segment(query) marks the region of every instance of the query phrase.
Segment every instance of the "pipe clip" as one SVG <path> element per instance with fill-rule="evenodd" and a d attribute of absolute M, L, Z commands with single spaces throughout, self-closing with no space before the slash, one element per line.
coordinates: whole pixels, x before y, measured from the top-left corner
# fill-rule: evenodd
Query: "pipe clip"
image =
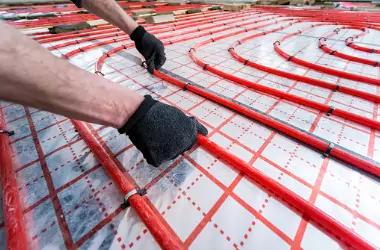
<path fill-rule="evenodd" d="M 336 89 L 335 87 L 334 92 L 338 92 L 340 85 L 336 85 Z"/>
<path fill-rule="evenodd" d="M 0 130 L 0 134 L 4 134 L 2 133 L 9 135 L 7 136 L 11 136 L 15 134 L 15 132 L 13 131 L 4 130 Z"/>
<path fill-rule="evenodd" d="M 287 60 L 287 61 L 291 61 L 293 57 L 294 56 L 289 56 Z"/>
<path fill-rule="evenodd" d="M 331 152 L 333 149 L 335 145 L 334 143 L 330 142 L 327 149 L 326 150 L 323 154 L 323 157 L 326 158 L 330 156 Z"/>
<path fill-rule="evenodd" d="M 372 66 L 377 67 L 379 64 L 379 62 L 374 62 L 376 63 Z"/>
<path fill-rule="evenodd" d="M 277 43 L 277 46 L 280 46 L 281 45 L 280 40 L 279 42 L 278 40 L 274 42 L 273 44 L 275 47 Z"/>
<path fill-rule="evenodd" d="M 326 37 L 320 37 L 319 40 L 320 41 L 323 39 L 325 42 L 327 40 Z"/>
<path fill-rule="evenodd" d="M 194 48 L 190 48 L 189 53 L 191 53 L 192 49 L 195 53 L 196 51 Z"/>
<path fill-rule="evenodd" d="M 331 106 L 329 112 L 328 110 L 327 116 L 331 116 L 333 111 L 335 110 L 335 107 L 333 106 Z"/>
<path fill-rule="evenodd" d="M 183 91 L 187 91 L 187 86 L 192 84 L 190 83 L 186 83 L 183 88 Z"/>
<path fill-rule="evenodd" d="M 337 34 L 338 34 L 340 30 L 340 28 L 337 28 L 333 31 Z"/>
<path fill-rule="evenodd" d="M 368 52 L 370 53 L 374 53 L 375 51 L 375 49 L 373 48 Z"/>
<path fill-rule="evenodd" d="M 208 64 L 204 64 L 203 69 L 203 70 L 207 70 L 206 69 L 208 66 Z"/>
<path fill-rule="evenodd" d="M 103 76 L 105 75 L 100 71 L 96 70 L 95 73 L 95 74 L 99 74 Z"/>
<path fill-rule="evenodd" d="M 145 189 L 135 189 L 133 190 L 132 190 L 126 194 L 124 198 L 124 202 L 121 204 L 121 208 L 125 209 L 129 207 L 130 207 L 130 205 L 129 201 L 128 201 L 130 197 L 136 194 L 140 194 L 138 195 L 143 196 L 147 194 L 147 190 Z"/>
<path fill-rule="evenodd" d="M 330 53 L 330 55 L 334 55 L 336 51 L 337 50 L 332 50 Z"/>

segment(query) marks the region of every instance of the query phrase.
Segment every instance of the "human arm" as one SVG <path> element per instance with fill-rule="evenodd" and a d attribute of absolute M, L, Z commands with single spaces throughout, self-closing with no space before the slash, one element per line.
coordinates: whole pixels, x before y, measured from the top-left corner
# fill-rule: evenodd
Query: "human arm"
<path fill-rule="evenodd" d="M 130 17 L 120 6 L 115 0 L 79 0 L 75 1 L 77 5 L 81 6 L 89 11 L 105 20 L 119 28 L 125 32 L 129 35 L 135 30 L 138 26 L 137 22 Z"/>
<path fill-rule="evenodd" d="M 0 99 L 41 109 L 80 120 L 110 126 L 119 129 L 119 133 L 125 133 L 135 145 L 143 154 L 148 163 L 156 167 L 165 161 L 173 159 L 191 148 L 196 142 L 198 132 L 207 136 L 207 129 L 197 122 L 195 118 L 187 117 L 183 112 L 176 108 L 154 100 L 149 96 L 144 97 L 118 84 L 112 83 L 102 77 L 89 73 L 70 64 L 66 61 L 53 56 L 36 42 L 25 36 L 16 30 L 0 21 L 0 73 Z"/>
<path fill-rule="evenodd" d="M 128 34 L 135 43 L 137 49 L 145 58 L 147 66 L 149 72 L 153 74 L 153 70 L 161 68 L 164 64 L 166 60 L 163 43 L 153 35 L 146 31 L 143 26 L 139 26 L 120 6 L 115 0 L 72 0 L 79 7 L 83 7 L 92 13 L 100 17 L 119 28 Z"/>
<path fill-rule="evenodd" d="M 0 75 L 0 99 L 34 107 L 80 120 L 119 128 L 125 124 L 144 99 L 142 96 L 117 84 L 113 84 L 103 78 L 80 69 L 61 59 L 57 58 L 49 53 L 36 42 L 23 35 L 12 27 L 0 22 Z"/>

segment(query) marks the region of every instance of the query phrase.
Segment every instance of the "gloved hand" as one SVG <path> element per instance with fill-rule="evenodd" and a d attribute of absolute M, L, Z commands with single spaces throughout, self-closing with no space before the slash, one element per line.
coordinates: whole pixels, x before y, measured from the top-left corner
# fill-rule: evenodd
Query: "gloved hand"
<path fill-rule="evenodd" d="M 125 125 L 119 129 L 119 133 L 126 133 L 132 142 L 142 153 L 144 157 L 150 165 L 157 167 L 166 161 L 171 160 L 193 147 L 196 143 L 198 133 L 206 136 L 208 133 L 207 129 L 202 125 L 193 117 L 188 117 L 180 110 L 172 106 L 167 105 L 155 100 L 151 96 L 146 95 L 144 100 Z"/>
<path fill-rule="evenodd" d="M 131 33 L 130 37 L 135 43 L 137 50 L 143 55 L 145 59 L 147 64 L 147 68 L 150 73 L 153 74 L 154 69 L 158 69 L 162 67 L 165 63 L 166 59 L 164 51 L 164 47 L 161 41 L 156 38 L 156 37 L 145 30 L 143 26 L 139 26 Z"/>

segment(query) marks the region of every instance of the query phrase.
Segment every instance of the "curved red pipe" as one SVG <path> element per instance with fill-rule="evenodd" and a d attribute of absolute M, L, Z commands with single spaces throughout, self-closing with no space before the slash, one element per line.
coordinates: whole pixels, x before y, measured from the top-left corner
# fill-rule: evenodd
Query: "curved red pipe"
<path fill-rule="evenodd" d="M 27 236 L 24 224 L 23 215 L 18 188 L 18 186 L 13 169 L 12 156 L 11 158 L 12 152 L 7 134 L 3 133 L 0 133 L 0 174 L 2 189 L 4 221 L 5 228 L 7 249 L 21 249 L 19 250 L 29 249 L 29 245 L 27 240 Z M 5 130 L 5 124 L 0 112 L 0 130 Z"/>
<path fill-rule="evenodd" d="M 319 150 L 324 151 L 328 148 L 329 144 L 322 140 L 313 137 L 303 132 L 272 119 L 268 122 L 266 117 L 257 117 L 254 111 L 244 108 L 237 108 L 235 104 L 231 106 L 230 103 L 223 101 L 223 98 L 210 95 L 205 92 L 201 93 L 201 95 L 211 100 L 215 100 L 219 103 L 240 113 L 263 123 L 296 139 Z M 375 164 L 355 155 L 334 147 L 331 154 L 337 158 L 375 175 L 380 177 L 380 168 Z M 130 43 L 129 46 L 124 45 L 124 46 L 117 47 L 109 51 L 99 58 L 96 64 L 96 73 L 101 73 L 101 68 L 105 59 L 115 53 L 127 48 L 134 47 Z M 157 76 L 174 84 L 183 88 L 185 83 L 156 71 Z M 176 42 L 192 39 L 195 37 L 187 37 L 177 40 Z M 202 43 L 198 43 L 198 47 L 210 42 L 207 40 Z M 253 30 L 262 26 L 257 26 L 246 30 Z M 221 29 L 213 32 L 215 33 L 223 31 L 226 29 Z M 190 49 L 190 56 L 192 56 L 194 49 Z M 172 43 L 173 42 L 166 42 L 165 46 Z M 196 62 L 199 61 L 197 58 L 193 57 Z M 338 112 L 338 115 L 343 116 L 345 115 Z M 294 20 L 293 18 L 285 19 L 286 20 Z M 233 34 L 241 32 L 239 30 Z M 204 63 L 202 67 L 206 67 Z M 199 90 L 196 89 L 192 92 Z M 232 34 L 228 34 L 229 37 Z M 195 36 L 199 37 L 200 35 Z M 267 32 L 263 32 L 262 34 Z M 218 99 L 211 99 L 216 98 Z"/>
<path fill-rule="evenodd" d="M 380 49 L 368 48 L 369 47 L 360 46 L 354 43 L 353 41 L 354 37 L 350 37 L 346 39 L 346 45 L 356 50 L 357 50 L 370 53 L 380 54 Z"/>
<path fill-rule="evenodd" d="M 279 40 L 279 43 L 274 43 L 274 48 L 276 52 L 287 60 L 300 65 L 328 74 L 344 78 L 351 80 L 358 81 L 371 84 L 380 86 L 380 80 L 375 78 L 372 78 L 355 74 L 341 71 L 319 65 L 300 59 L 295 56 L 291 56 L 285 52 L 281 49 L 280 50 L 279 44 L 290 37 L 294 36 L 295 35 L 300 34 L 299 32 L 295 32 L 293 33 L 288 35 Z M 324 25 L 322 24 L 318 25 L 313 25 L 305 29 L 301 30 L 301 33 L 308 29 L 313 28 L 317 26 Z"/>
<path fill-rule="evenodd" d="M 301 97 L 269 87 L 241 78 L 235 76 L 231 74 L 226 73 L 215 68 L 210 66 L 201 60 L 196 57 L 196 49 L 206 44 L 222 39 L 226 37 L 231 36 L 231 34 L 221 36 L 209 39 L 197 45 L 190 50 L 190 56 L 194 62 L 201 66 L 202 68 L 241 85 L 243 85 L 253 89 L 259 91 L 275 96 L 309 107 L 319 110 L 326 113 L 330 111 L 331 107 L 327 105 Z M 335 115 L 354 122 L 379 130 L 380 128 L 380 122 L 366 117 L 362 116 L 340 109 L 336 108 L 331 113 Z M 260 33 L 254 35 L 251 37 L 258 37 L 263 36 L 267 34 L 276 32 L 281 30 L 292 25 L 294 23 L 291 23 L 284 26 Z M 239 33 L 243 33 L 245 31 L 239 31 Z M 243 63 L 247 64 L 248 60 Z M 287 35 L 292 37 L 292 34 Z M 300 31 L 295 32 L 299 33 Z M 277 43 L 276 41 L 275 47 Z"/>
<path fill-rule="evenodd" d="M 239 40 L 238 42 L 235 42 L 229 51 L 231 55 L 239 61 L 247 65 L 260 70 L 266 72 L 273 74 L 290 79 L 307 83 L 313 85 L 337 91 L 359 97 L 367 100 L 376 102 L 380 102 L 380 96 L 362 91 L 331 83 L 309 77 L 296 74 L 280 70 L 253 62 L 252 62 L 245 58 L 239 55 L 235 50 L 236 47 L 246 41 L 257 37 L 256 35 L 252 35 Z"/>
<path fill-rule="evenodd" d="M 380 67 L 379 63 L 380 62 L 367 59 L 349 55 L 340 52 L 336 50 L 333 50 L 326 45 L 327 38 L 328 38 L 335 34 L 338 34 L 339 30 L 337 29 L 335 29 L 337 30 L 327 37 L 321 37 L 319 40 L 318 45 L 320 49 L 329 54 L 343 59 L 369 65 L 376 67 Z M 364 33 L 363 31 L 362 35 Z"/>
<path fill-rule="evenodd" d="M 182 34 L 188 34 L 196 32 L 200 32 L 197 35 L 177 39 L 164 42 L 163 45 L 169 45 L 175 43 L 184 41 L 207 35 L 218 33 L 236 27 L 234 26 L 227 26 L 217 30 L 205 32 L 201 32 L 199 31 L 204 31 L 196 27 L 194 30 L 182 32 Z M 106 58 L 115 53 L 124 49 L 130 48 L 134 46 L 134 44 L 129 44 L 117 47 L 109 51 L 99 58 L 96 64 L 96 72 L 100 72 L 104 61 Z M 94 47 L 92 45 L 84 47 L 79 50 L 75 50 L 70 52 L 65 55 L 67 59 L 77 53 L 85 51 Z M 247 25 L 267 21 L 278 17 L 272 17 L 270 18 L 263 19 L 245 22 L 240 25 Z M 179 34 L 175 34 L 173 35 L 168 35 L 160 36 L 159 39 L 165 39 L 175 37 Z M 206 30 L 220 26 L 220 23 L 210 27 L 210 26 L 203 30 Z M 104 43 L 100 43 L 95 45 L 98 46 L 102 45 Z M 258 15 L 257 17 L 266 16 L 264 15 Z M 239 20 L 232 22 L 233 23 L 239 22 Z M 286 20 L 294 20 L 292 19 L 283 19 Z M 248 31 L 249 29 L 245 29 Z M 265 26 L 260 26 L 263 27 Z"/>
<path fill-rule="evenodd" d="M 241 170 L 245 173 L 261 183 L 274 192 L 280 195 L 283 199 L 288 200 L 295 206 L 311 218 L 316 218 L 317 223 L 320 223 L 330 231 L 337 234 L 342 240 L 359 249 L 376 249 L 371 245 L 353 232 L 349 230 L 314 206 L 290 191 L 277 183 L 270 180 L 260 173 L 250 171 L 251 167 L 235 156 L 232 155 L 211 142 L 205 137 L 199 136 L 198 142 L 213 153 L 217 154 L 222 158 Z M 305 143 L 319 150 L 325 151 L 329 146 L 329 144 L 306 133 L 284 124 L 276 120 L 242 106 L 230 100 L 225 99 L 219 96 L 209 92 L 204 89 L 183 82 L 179 80 L 155 70 L 154 74 L 160 78 L 169 82 L 182 88 L 186 87 L 187 90 L 197 94 L 222 105 L 248 117 L 252 118 Z M 372 163 L 364 160 L 361 158 L 336 148 L 332 148 L 331 154 L 338 158 L 351 164 L 351 162 L 361 168 L 378 176 L 380 175 L 380 171 L 378 167 Z M 120 47 L 111 51 L 107 52 L 108 57 L 111 54 L 124 48 Z M 99 59 L 99 61 L 103 61 L 107 56 Z M 96 69 L 101 70 L 101 68 Z"/>
<path fill-rule="evenodd" d="M 34 39 L 37 40 L 41 43 L 45 43 L 63 40 L 74 38 L 83 37 L 93 35 L 97 35 L 112 32 L 116 32 L 120 31 L 120 29 L 113 26 L 110 27 L 104 30 L 103 28 L 99 30 L 95 29 L 73 32 L 61 34 L 52 34 L 48 36 L 41 37 Z M 179 20 L 177 20 L 171 23 L 173 25 L 165 25 L 165 27 L 163 27 L 169 31 L 173 30 L 171 29 L 171 27 L 175 27 L 179 24 L 183 25 L 192 23 L 193 21 L 189 21 L 179 18 Z M 219 16 L 223 16 L 220 14 L 215 14 L 211 15 L 206 18 L 202 19 L 204 21 L 209 21 L 214 19 Z M 156 26 L 151 26 L 147 27 L 147 30 L 151 30 L 150 31 L 164 28 L 159 25 L 154 25 Z M 197 18 L 198 17 L 194 17 L 193 19 Z M 248 12 L 252 12 L 254 11 L 250 11 Z"/>
<path fill-rule="evenodd" d="M 72 45 L 78 44 L 89 41 L 112 37 L 117 36 L 118 41 L 121 41 L 124 37 L 126 41 L 130 37 L 124 32 L 119 29 L 116 29 L 116 31 L 121 31 L 114 33 L 110 33 L 106 32 L 106 34 L 102 33 L 101 31 L 100 36 L 86 38 L 78 40 L 71 41 L 53 46 L 48 48 L 49 50 L 53 50 L 61 48 Z M 220 18 L 214 18 L 213 17 L 211 21 L 205 20 L 207 21 L 201 21 L 197 22 L 197 25 L 201 25 L 204 24 L 217 22 L 221 21 L 228 20 L 232 17 L 237 18 L 243 17 L 250 16 L 254 15 L 257 12 L 253 12 L 251 13 L 239 14 L 235 14 L 227 15 L 228 17 L 224 16 Z M 190 27 L 192 27 L 195 25 L 192 23 L 190 24 L 175 25 L 174 27 L 170 27 L 158 29 L 151 29 L 147 28 L 147 30 L 155 34 L 163 32 L 174 31 L 175 31 Z M 113 38 L 112 40 L 108 40 L 113 42 Z M 229 21 L 232 22 L 234 21 Z M 230 22 L 225 22 L 228 23 Z"/>

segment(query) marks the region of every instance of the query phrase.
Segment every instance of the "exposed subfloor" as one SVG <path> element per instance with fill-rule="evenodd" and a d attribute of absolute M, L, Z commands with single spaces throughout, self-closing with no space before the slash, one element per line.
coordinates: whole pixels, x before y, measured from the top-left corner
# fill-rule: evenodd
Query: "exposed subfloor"
<path fill-rule="evenodd" d="M 373 128 L 315 109 L 250 88 L 203 69 L 189 55 L 189 50 L 201 42 L 223 35 L 228 36 L 197 48 L 193 55 L 212 67 L 252 82 L 380 121 L 380 107 L 378 103 L 337 91 L 282 77 L 257 69 L 236 60 L 228 50 L 234 43 L 248 36 L 265 31 L 269 34 L 250 39 L 235 47 L 235 52 L 250 61 L 273 68 L 359 90 L 380 96 L 380 86 L 338 77 L 314 70 L 289 61 L 274 50 L 274 43 L 289 34 L 317 23 L 306 20 L 272 33 L 267 32 L 293 21 L 268 11 L 253 8 L 247 11 L 245 17 L 232 17 L 238 13 L 213 12 L 193 20 L 201 21 L 209 15 L 216 17 L 213 23 L 189 26 L 174 32 L 157 32 L 156 36 L 174 35 L 161 41 L 173 41 L 165 47 L 167 59 L 163 72 L 214 92 L 220 96 L 232 99 L 292 126 L 336 144 L 379 165 L 380 159 L 380 132 Z M 119 135 L 116 129 L 92 124 L 92 131 L 118 166 L 134 179 L 137 186 L 148 188 L 147 196 L 156 213 L 162 215 L 183 243 L 191 249 L 332 249 L 349 248 L 312 220 L 307 218 L 257 183 L 198 145 L 182 156 L 158 168 L 148 165 L 125 135 Z M 34 249 L 61 249 L 75 246 L 81 249 L 106 249 L 110 248 L 155 249 L 159 247 L 134 210 L 120 208 L 123 198 L 112 179 L 107 175 L 68 118 L 32 108 L 2 102 L 0 108 L 9 129 L 16 132 L 10 139 L 14 152 L 13 157 L 30 245 Z M 308 201 L 380 249 L 380 186 L 379 179 L 332 157 L 324 158 L 321 152 L 256 121 L 152 75 L 140 66 L 140 56 L 134 47 L 111 55 L 104 60 L 101 71 L 111 84 L 120 84 L 142 94 L 149 94 L 163 102 L 178 107 L 190 116 L 194 116 L 209 129 L 209 139 Z M 280 48 L 287 53 L 315 64 L 380 80 L 380 67 L 349 61 L 326 53 L 318 47 L 319 38 L 327 36 L 342 25 L 328 24 L 312 28 L 281 42 Z M 132 43 L 127 40 L 85 50 L 69 58 L 70 63 L 93 73 L 100 57 L 111 49 Z M 327 39 L 326 44 L 331 48 L 350 55 L 380 61 L 380 54 L 362 52 L 346 46 L 345 39 L 362 31 L 347 28 Z M 369 29 L 369 33 L 355 40 L 355 44 L 379 49 L 380 30 Z M 93 40 L 52 50 L 56 57 L 77 49 L 111 39 L 113 37 Z M 62 36 L 62 40 L 41 44 L 47 47 L 83 38 L 66 39 Z M 5 247 L 4 222 L 0 230 L 0 249 Z M 231 33 L 245 29 L 249 31 L 235 35 Z M 194 38 L 204 30 L 210 33 Z M 152 26 L 168 27 L 171 23 Z M 45 31 L 34 28 L 33 32 Z M 222 31 L 218 31 L 223 27 L 230 27 Z M 176 21 L 181 24 L 181 16 Z M 266 25 L 258 29 L 248 29 Z"/>

